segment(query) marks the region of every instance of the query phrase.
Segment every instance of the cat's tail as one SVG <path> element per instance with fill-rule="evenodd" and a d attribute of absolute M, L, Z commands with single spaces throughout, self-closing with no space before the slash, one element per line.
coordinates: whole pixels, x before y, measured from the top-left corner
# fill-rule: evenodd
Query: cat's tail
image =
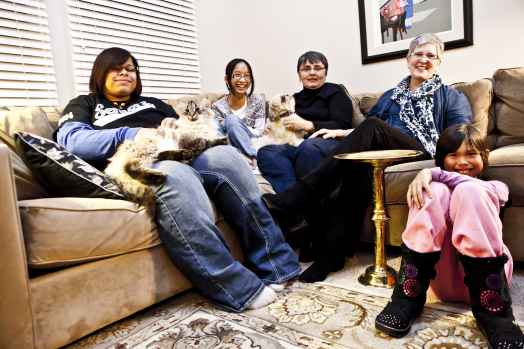
<path fill-rule="evenodd" d="M 153 217 L 155 216 L 156 200 L 156 194 L 150 185 L 161 185 L 165 180 L 165 174 L 160 171 L 142 166 L 138 160 L 130 161 L 124 166 L 124 171 L 130 177 L 126 180 L 117 180 L 117 185 L 119 185 L 129 200 L 137 203 L 145 207 L 149 214 Z"/>

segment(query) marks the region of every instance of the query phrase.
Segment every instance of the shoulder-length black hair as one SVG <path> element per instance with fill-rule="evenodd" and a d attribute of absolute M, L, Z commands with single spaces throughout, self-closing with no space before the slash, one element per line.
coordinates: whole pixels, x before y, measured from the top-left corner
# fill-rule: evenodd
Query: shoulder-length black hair
<path fill-rule="evenodd" d="M 230 61 L 226 66 L 225 72 L 226 80 L 226 85 L 228 89 L 229 92 L 232 92 L 232 79 L 233 71 L 237 64 L 242 63 L 244 63 L 247 67 L 249 72 L 251 84 L 250 90 L 247 96 L 251 96 L 254 90 L 255 82 L 251 66 L 250 65 L 245 59 L 239 58 L 235 58 Z"/>
<path fill-rule="evenodd" d="M 485 171 L 489 165 L 488 159 L 489 153 L 488 145 L 485 138 L 481 134 L 479 130 L 470 124 L 456 124 L 445 129 L 440 136 L 436 146 L 435 163 L 440 168 L 444 169 L 444 159 L 448 154 L 456 152 L 464 141 L 470 147 L 480 153 L 483 163 L 483 170 Z"/>
<path fill-rule="evenodd" d="M 130 57 L 136 70 L 136 87 L 130 96 L 133 98 L 140 96 L 142 91 L 142 87 L 138 63 L 134 56 L 127 50 L 117 47 L 113 47 L 104 50 L 97 56 L 93 64 L 89 84 L 90 93 L 94 93 L 98 95 L 104 95 L 105 80 L 109 70 L 120 67 L 123 63 L 124 64 Z"/>

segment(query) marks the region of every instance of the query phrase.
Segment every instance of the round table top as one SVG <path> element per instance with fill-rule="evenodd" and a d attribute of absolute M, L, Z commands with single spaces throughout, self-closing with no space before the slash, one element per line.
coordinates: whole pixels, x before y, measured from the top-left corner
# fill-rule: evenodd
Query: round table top
<path fill-rule="evenodd" d="M 422 154 L 422 152 L 417 150 L 392 149 L 394 150 L 388 150 L 366 151 L 354 153 L 339 154 L 334 156 L 335 158 L 345 160 L 367 161 L 388 160 L 394 161 L 399 160 L 416 157 Z"/>

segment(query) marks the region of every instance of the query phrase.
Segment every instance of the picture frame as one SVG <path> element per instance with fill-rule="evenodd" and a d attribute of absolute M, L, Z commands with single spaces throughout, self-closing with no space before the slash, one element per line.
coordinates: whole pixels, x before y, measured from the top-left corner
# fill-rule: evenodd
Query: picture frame
<path fill-rule="evenodd" d="M 427 32 L 435 33 L 445 43 L 445 50 L 473 45 L 473 11 L 472 0 L 358 0 L 362 64 L 367 64 L 405 57 L 407 53 L 411 39 L 420 34 Z"/>

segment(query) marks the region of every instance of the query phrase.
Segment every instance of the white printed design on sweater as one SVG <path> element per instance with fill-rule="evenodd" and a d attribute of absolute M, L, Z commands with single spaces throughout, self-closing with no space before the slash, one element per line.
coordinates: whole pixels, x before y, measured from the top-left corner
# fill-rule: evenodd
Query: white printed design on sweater
<path fill-rule="evenodd" d="M 136 113 L 146 109 L 152 108 L 154 109 L 156 108 L 154 104 L 144 101 L 134 104 L 130 105 L 127 109 L 124 110 L 112 107 L 110 108 L 105 108 L 103 104 L 97 104 L 95 108 L 94 122 L 93 125 L 101 127 L 120 119 Z"/>

